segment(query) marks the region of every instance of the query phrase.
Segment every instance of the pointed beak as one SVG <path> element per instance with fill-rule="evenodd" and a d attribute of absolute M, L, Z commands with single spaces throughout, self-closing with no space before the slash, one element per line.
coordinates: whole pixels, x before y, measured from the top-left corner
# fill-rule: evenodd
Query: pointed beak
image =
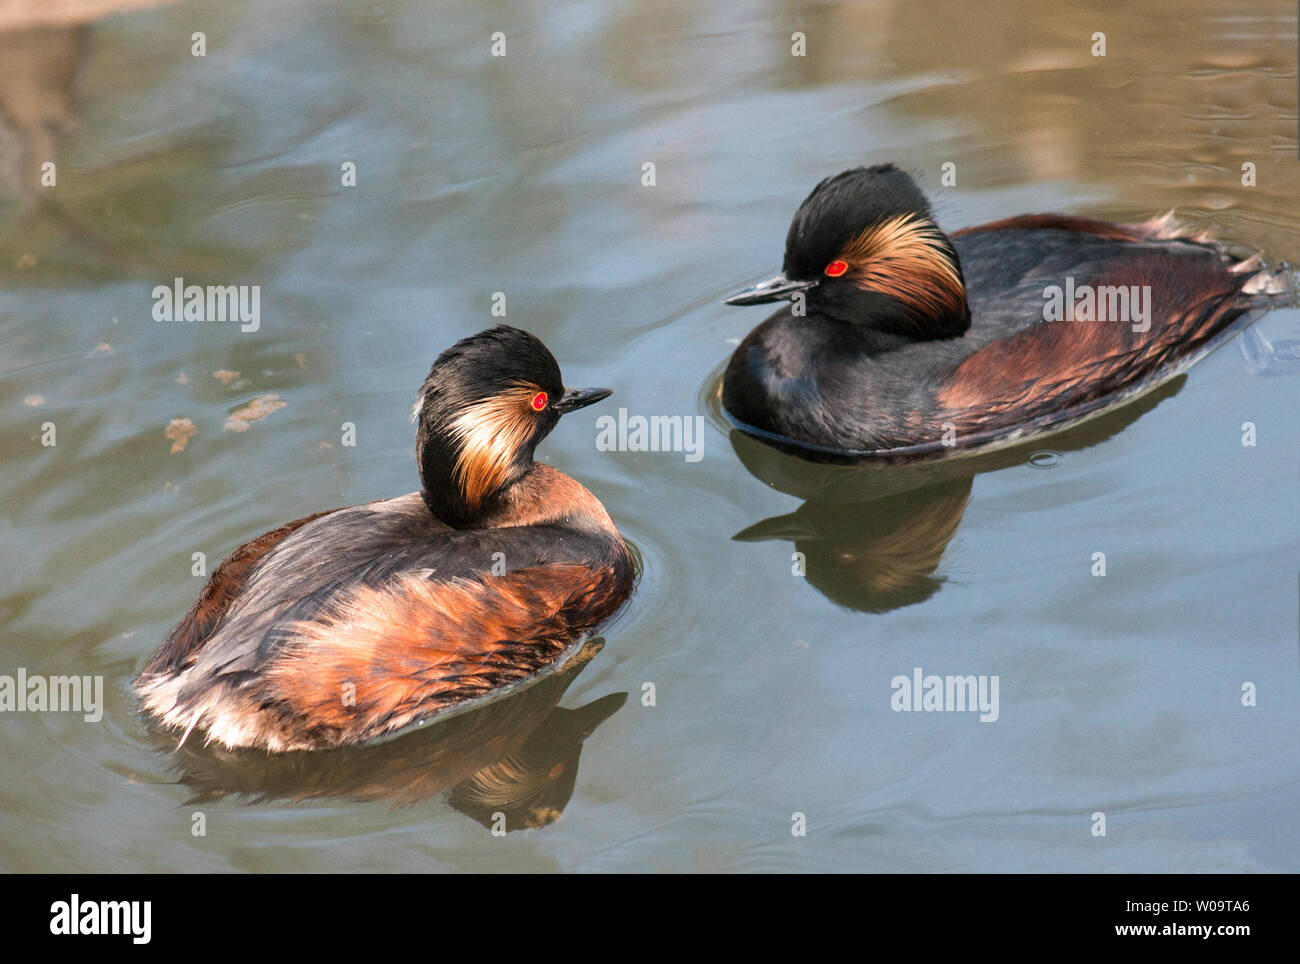
<path fill-rule="evenodd" d="M 818 284 L 818 280 L 806 281 L 789 280 L 783 273 L 775 277 L 725 299 L 724 304 L 741 306 L 768 303 L 780 300 L 790 300 L 795 293 L 813 288 Z"/>
<path fill-rule="evenodd" d="M 562 397 L 553 404 L 553 410 L 560 414 L 565 414 L 585 407 L 600 401 L 612 395 L 612 390 L 605 388 L 596 388 L 580 389 L 566 388 Z"/>

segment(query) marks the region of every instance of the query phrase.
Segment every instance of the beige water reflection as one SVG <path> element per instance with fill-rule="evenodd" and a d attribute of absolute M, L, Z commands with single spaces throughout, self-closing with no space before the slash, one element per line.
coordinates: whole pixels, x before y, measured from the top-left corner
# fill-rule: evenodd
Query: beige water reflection
<path fill-rule="evenodd" d="M 194 791 L 187 804 L 200 806 L 233 794 L 241 802 L 348 800 L 384 802 L 396 807 L 411 806 L 445 792 L 452 807 L 500 834 L 516 830 L 543 827 L 559 819 L 575 787 L 583 741 L 624 704 L 627 693 L 613 693 L 572 710 L 555 706 L 572 682 L 604 645 L 596 638 L 565 660 L 562 668 L 522 690 L 438 722 L 371 745 L 330 751 L 271 754 L 261 751 L 229 750 L 195 740 L 178 747 L 175 732 L 157 732 L 151 737 L 186 787 Z"/>

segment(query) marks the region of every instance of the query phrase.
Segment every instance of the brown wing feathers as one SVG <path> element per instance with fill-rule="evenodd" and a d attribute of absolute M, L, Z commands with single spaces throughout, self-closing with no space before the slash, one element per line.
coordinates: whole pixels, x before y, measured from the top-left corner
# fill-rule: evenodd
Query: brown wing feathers
<path fill-rule="evenodd" d="M 206 689 L 194 705 L 177 705 L 164 722 L 206 731 L 207 738 L 229 746 L 254 745 L 276 750 L 319 748 L 346 744 L 406 726 L 437 711 L 529 677 L 558 658 L 570 644 L 615 613 L 630 592 L 630 569 L 618 562 L 601 571 L 574 564 L 540 566 L 495 576 L 432 582 L 425 573 L 405 572 L 379 587 L 356 585 L 325 606 L 316 616 L 286 626 L 283 642 L 263 673 L 242 683 L 220 682 Z"/>
<path fill-rule="evenodd" d="M 974 432 L 1028 419 L 1106 396 L 1138 382 L 1198 348 L 1244 312 L 1239 293 L 1249 276 L 1233 272 L 1208 248 L 1199 256 L 1183 251 L 1137 253 L 1105 273 L 1084 279 L 1095 288 L 1150 285 L 1150 329 L 1136 332 L 1128 321 L 1043 321 L 974 352 L 941 380 L 936 393 L 945 418 L 952 418 L 961 432 Z"/>
<path fill-rule="evenodd" d="M 142 671 L 143 675 L 154 674 L 179 665 L 211 636 L 244 588 L 252 571 L 258 562 L 289 535 L 306 524 L 338 510 L 326 510 L 287 523 L 240 546 L 213 571 L 192 608 L 171 632 Z"/>
<path fill-rule="evenodd" d="M 266 689 L 288 715 L 312 722 L 344 739 L 354 731 L 374 731 L 401 727 L 435 710 L 528 677 L 555 660 L 568 645 L 603 620 L 619 603 L 614 571 L 597 572 L 580 565 L 554 565 L 518 571 L 507 576 L 433 582 L 419 574 L 404 574 L 382 588 L 359 587 L 331 605 L 321 616 L 289 627 L 287 645 L 266 672 Z"/>

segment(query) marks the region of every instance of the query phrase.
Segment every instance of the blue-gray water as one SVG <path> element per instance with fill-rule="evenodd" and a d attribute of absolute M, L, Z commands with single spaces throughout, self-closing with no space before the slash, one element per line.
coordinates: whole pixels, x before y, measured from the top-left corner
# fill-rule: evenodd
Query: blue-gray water
<path fill-rule="evenodd" d="M 962 3 L 672 3 L 184 3 L 98 16 L 113 4 L 54 4 L 64 25 L 38 31 L 0 2 L 0 426 L 3 486 L 0 673 L 103 675 L 107 708 L 98 724 L 67 713 L 0 713 L 0 870 L 396 870 L 1300 870 L 1297 490 L 1300 315 L 1282 310 L 1131 411 L 1016 453 L 940 467 L 827 473 L 730 438 L 716 412 L 715 380 L 731 348 L 765 313 L 721 306 L 720 297 L 777 269 L 789 215 L 821 176 L 889 159 L 916 173 L 946 229 L 1043 209 L 1134 221 L 1167 211 L 1276 260 L 1300 258 L 1294 4 L 1155 3 L 1120 12 L 1104 5 L 1016 3 L 977 11 Z M 416 484 L 408 409 L 434 355 L 458 338 L 493 324 L 493 292 L 505 293 L 506 321 L 542 336 L 574 384 L 611 385 L 614 398 L 565 420 L 540 453 L 594 491 L 645 560 L 639 594 L 559 701 L 570 711 L 600 700 L 585 745 L 543 776 L 575 779 L 558 821 L 496 837 L 447 797 L 484 742 L 455 747 L 471 760 L 422 786 L 417 765 L 380 779 L 375 761 L 345 758 L 319 779 L 323 799 L 295 802 L 292 774 L 260 785 L 260 766 L 200 754 L 182 770 L 134 716 L 125 685 L 198 593 L 192 553 L 214 562 L 247 538 L 311 511 L 410 492 Z M 261 328 L 152 320 L 154 285 L 260 284 Z M 891 680 L 913 672 L 998 676 L 999 715 L 893 712 Z M 597 418 L 629 414 L 705 416 L 703 455 L 599 451 Z M 225 427 L 239 407 L 272 393 L 285 405 L 238 432 Z M 49 154 L 57 183 L 41 188 L 27 174 Z M 172 418 L 193 423 L 180 452 L 165 433 Z"/>

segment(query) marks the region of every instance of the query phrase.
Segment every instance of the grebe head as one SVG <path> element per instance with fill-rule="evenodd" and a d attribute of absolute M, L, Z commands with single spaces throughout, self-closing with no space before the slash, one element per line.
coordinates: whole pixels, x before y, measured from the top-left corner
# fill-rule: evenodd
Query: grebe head
<path fill-rule="evenodd" d="M 933 222 L 927 200 L 909 176 L 892 164 L 850 170 L 822 180 L 800 206 L 789 228 L 782 274 L 725 300 L 727 304 L 746 305 L 791 299 L 802 292 L 808 312 L 918 340 L 955 337 L 965 333 L 970 321 L 960 262 L 951 242 Z"/>
<path fill-rule="evenodd" d="M 421 388 L 412 418 L 418 422 L 417 455 L 424 499 L 436 516 L 453 526 L 469 526 L 494 503 L 501 493 L 531 470 L 535 447 L 555 426 L 561 416 L 610 396 L 610 389 L 565 389 L 557 362 L 542 342 L 531 334 L 509 326 L 499 326 L 458 341 L 439 356 Z"/>

